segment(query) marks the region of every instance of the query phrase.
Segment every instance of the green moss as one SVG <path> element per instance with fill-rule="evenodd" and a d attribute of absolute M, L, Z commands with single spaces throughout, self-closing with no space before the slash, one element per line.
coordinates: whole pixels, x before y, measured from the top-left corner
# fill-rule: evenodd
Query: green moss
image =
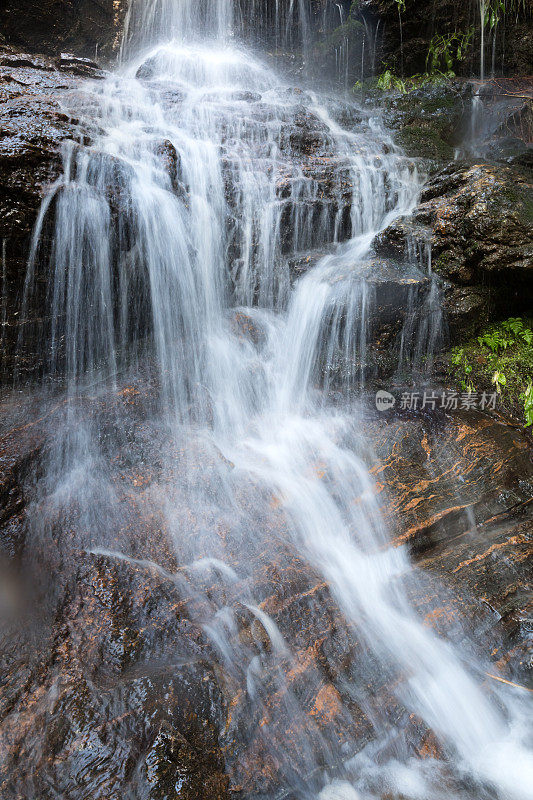
<path fill-rule="evenodd" d="M 522 396 L 533 379 L 533 345 L 520 336 L 515 336 L 506 329 L 503 322 L 487 324 L 478 336 L 462 342 L 445 355 L 445 361 L 449 377 L 453 380 L 460 392 L 470 387 L 477 392 L 495 392 L 494 378 L 496 373 L 504 376 L 499 405 L 500 410 L 525 422 L 524 411 L 524 400 Z M 521 317 L 522 327 L 533 331 L 533 317 Z M 508 342 L 506 347 L 498 347 L 494 353 L 489 345 L 490 341 Z"/>
<path fill-rule="evenodd" d="M 407 154 L 411 156 L 446 161 L 452 161 L 454 153 L 453 148 L 442 139 L 439 130 L 432 127 L 407 126 L 401 129 L 397 135 L 397 141 Z"/>
<path fill-rule="evenodd" d="M 415 113 L 418 116 L 440 114 L 446 111 L 455 111 L 458 101 L 456 95 L 446 92 L 440 93 L 427 97 L 421 97 L 421 92 L 415 91 L 403 95 L 396 102 L 396 107 L 398 110 Z"/>
<path fill-rule="evenodd" d="M 504 187 L 501 192 L 501 201 L 504 206 L 515 213 L 519 220 L 524 224 L 529 226 L 533 226 L 533 190 L 529 185 L 518 183 L 513 187 Z"/>
<path fill-rule="evenodd" d="M 449 251 L 443 251 L 433 263 L 433 270 L 438 274 L 448 274 L 457 261 L 456 256 Z"/>
<path fill-rule="evenodd" d="M 357 37 L 363 29 L 362 23 L 349 16 L 346 23 L 334 29 L 324 41 L 319 44 L 319 50 L 325 53 L 329 53 L 333 51 L 347 39 L 352 40 Z"/>

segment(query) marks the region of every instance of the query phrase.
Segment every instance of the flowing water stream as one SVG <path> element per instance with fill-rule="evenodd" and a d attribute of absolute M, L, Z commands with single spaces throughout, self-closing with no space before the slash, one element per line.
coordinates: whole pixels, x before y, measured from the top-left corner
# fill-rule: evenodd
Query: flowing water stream
<path fill-rule="evenodd" d="M 364 412 L 356 396 L 364 389 L 366 352 L 375 306 L 374 289 L 361 270 L 375 234 L 414 205 L 421 185 L 415 165 L 398 152 L 376 118 L 344 102 L 292 87 L 261 58 L 239 43 L 247 11 L 227 0 L 132 0 L 127 21 L 122 66 L 104 82 L 85 87 L 94 136 L 92 144 L 68 146 L 64 174 L 43 206 L 25 288 L 27 303 L 35 290 L 35 266 L 43 256 L 42 231 L 54 210 L 50 272 L 47 382 L 63 381 L 67 401 L 63 428 L 57 430 L 29 517 L 35 537 L 54 527 L 47 515 L 67 519 L 73 507 L 84 548 L 162 571 L 188 599 L 228 676 L 247 693 L 250 718 L 266 708 L 262 686 L 267 672 L 285 695 L 285 711 L 302 728 L 298 764 L 265 729 L 265 746 L 275 754 L 282 796 L 343 800 L 364 796 L 533 798 L 533 758 L 526 750 L 527 712 L 510 691 L 487 693 L 461 655 L 424 625 L 409 605 L 402 579 L 411 569 L 405 550 L 390 547 L 369 467 L 371 443 L 365 439 Z M 361 639 L 374 668 L 395 676 L 396 699 L 434 731 L 445 755 L 428 761 L 377 757 L 395 732 L 385 710 L 373 710 L 374 743 L 357 754 L 336 750 L 328 738 L 310 744 L 299 699 L 286 688 L 285 675 L 293 657 L 291 645 L 262 607 L 262 594 L 229 564 L 222 531 L 241 552 L 268 550 L 274 532 L 268 519 L 274 507 L 283 520 L 282 544 L 324 580 L 352 635 Z M 171 533 L 179 570 L 175 575 L 114 546 L 112 532 L 121 526 L 121 510 L 110 476 L 113 450 L 108 434 L 84 406 L 86 397 L 103 396 L 144 375 L 152 389 L 146 408 L 167 475 L 150 498 Z M 413 340 L 417 361 L 434 349 L 440 318 L 437 286 L 433 282 L 424 323 L 417 328 L 411 316 L 399 354 L 407 363 L 405 340 Z M 253 616 L 265 631 L 270 647 L 260 651 L 237 636 L 239 609 Z M 276 2 L 276 38 L 283 42 L 299 8 Z M 291 258 L 330 249 L 299 279 L 291 272 Z M 336 359 L 348 368 L 330 381 L 328 369 Z M 365 686 L 346 687 L 365 705 Z M 194 536 L 183 534 L 194 515 Z"/>

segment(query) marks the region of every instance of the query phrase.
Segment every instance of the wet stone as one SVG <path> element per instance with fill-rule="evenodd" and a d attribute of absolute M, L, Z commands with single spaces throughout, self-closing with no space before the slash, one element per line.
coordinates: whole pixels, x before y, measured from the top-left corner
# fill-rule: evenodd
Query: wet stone
<path fill-rule="evenodd" d="M 80 57 L 70 53 L 61 53 L 60 57 L 56 62 L 59 69 L 64 70 L 83 77 L 87 77 L 95 79 L 101 79 L 105 78 L 105 72 L 101 69 L 99 65 L 90 59 Z"/>

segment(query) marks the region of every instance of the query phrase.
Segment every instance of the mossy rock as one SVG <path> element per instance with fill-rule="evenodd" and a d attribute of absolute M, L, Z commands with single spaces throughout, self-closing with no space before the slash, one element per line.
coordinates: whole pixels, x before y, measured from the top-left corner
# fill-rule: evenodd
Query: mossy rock
<path fill-rule="evenodd" d="M 413 88 L 403 94 L 398 92 L 385 99 L 385 119 L 388 125 L 397 131 L 396 140 L 409 156 L 428 159 L 438 165 L 450 162 L 454 157 L 454 148 L 461 141 L 465 124 L 465 112 L 469 109 L 472 90 L 468 84 L 454 80 L 443 80 L 443 82 L 433 82 Z"/>
<path fill-rule="evenodd" d="M 453 147 L 444 141 L 439 130 L 431 127 L 422 128 L 414 125 L 408 126 L 400 130 L 396 137 L 396 141 L 400 145 L 407 155 L 442 162 L 446 162 L 453 159 L 454 152 Z"/>
<path fill-rule="evenodd" d="M 441 172 L 428 184 L 421 196 L 422 203 L 414 214 L 430 220 L 433 227 L 432 242 L 435 268 L 444 278 L 463 285 L 485 284 L 505 291 L 518 289 L 526 305 L 533 291 L 533 181 L 527 172 L 506 167 L 483 164 L 466 165 L 454 164 Z"/>

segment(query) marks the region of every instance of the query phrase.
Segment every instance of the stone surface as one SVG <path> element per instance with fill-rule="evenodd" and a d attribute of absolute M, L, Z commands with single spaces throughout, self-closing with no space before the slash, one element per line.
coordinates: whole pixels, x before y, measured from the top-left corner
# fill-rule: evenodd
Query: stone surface
<path fill-rule="evenodd" d="M 516 314 L 529 310 L 533 301 L 533 179 L 528 170 L 478 162 L 473 164 L 451 164 L 433 177 L 423 189 L 420 205 L 416 208 L 411 218 L 398 220 L 377 237 L 375 247 L 379 253 L 407 259 L 416 248 L 431 246 L 433 270 L 446 282 L 445 303 L 452 337 L 456 338 L 472 332 L 491 316 Z"/>
<path fill-rule="evenodd" d="M 461 287 L 472 287 L 476 290 L 470 293 L 470 305 L 486 313 L 487 308 L 496 316 L 517 314 L 529 308 L 533 299 L 533 177 L 528 174 L 503 167 L 475 164 L 462 169 L 452 166 L 446 169 L 427 186 L 422 194 L 420 206 L 414 216 L 429 221 L 433 227 L 432 242 L 434 270 L 446 280 Z M 456 297 L 451 293 L 448 297 L 452 309 Z M 485 296 L 487 303 L 479 305 L 481 295 Z"/>
<path fill-rule="evenodd" d="M 43 52 L 49 55 L 57 56 L 61 50 L 74 52 L 78 56 L 94 58 L 97 53 L 108 59 L 117 51 L 122 23 L 127 5 L 126 0 L 5 0 L 2 15 L 2 35 L 8 44 L 35 52 Z"/>
<path fill-rule="evenodd" d="M 81 92 L 79 79 L 70 71 L 58 68 L 52 59 L 4 49 L 0 54 L 0 238 L 3 272 L 1 292 L 2 298 L 2 315 L 0 335 L 2 358 L 1 369 L 3 381 L 11 382 L 14 363 L 14 353 L 21 327 L 28 320 L 21 320 L 21 305 L 32 231 L 43 199 L 62 172 L 62 148 L 66 139 L 79 139 L 80 135 L 76 119 L 71 116 L 66 109 L 74 96 Z M 39 314 L 41 309 L 31 309 L 30 317 Z"/>
<path fill-rule="evenodd" d="M 532 516 L 533 474 L 533 445 L 527 433 L 493 418 L 472 412 L 455 412 L 406 415 L 389 421 L 390 425 L 383 427 L 377 450 L 380 461 L 373 472 L 384 497 L 390 524 L 396 532 L 395 543 L 409 546 L 423 572 L 428 570 L 438 581 L 428 598 L 413 593 L 419 606 L 427 601 L 427 622 L 443 632 L 451 631 L 460 619 L 481 646 L 486 660 L 493 663 L 490 680 L 510 679 L 533 688 L 533 673 L 528 654 L 533 644 L 530 618 L 533 602 L 530 565 L 533 554 Z"/>
<path fill-rule="evenodd" d="M 9 576 L 14 628 L 4 622 L 1 629 L 4 678 L 0 693 L 0 783 L 5 800 L 24 797 L 30 789 L 46 800 L 58 791 L 73 799 L 118 800 L 123 797 L 226 800 L 229 796 L 258 797 L 283 789 L 285 779 L 298 764 L 304 786 L 314 782 L 305 772 L 306 754 L 318 760 L 326 745 L 348 757 L 374 738 L 371 716 L 386 707 L 388 717 L 402 731 L 402 750 L 423 758 L 439 749 L 430 731 L 402 707 L 394 693 L 394 674 L 379 668 L 355 631 L 348 627 L 325 584 L 295 552 L 275 497 L 264 497 L 242 476 L 240 502 L 250 502 L 250 521 L 256 533 L 244 552 L 241 538 L 221 527 L 219 544 L 212 542 L 240 578 L 219 597 L 220 583 L 198 573 L 190 583 L 175 556 L 165 521 L 153 512 L 153 496 L 175 479 L 164 471 L 158 433 L 145 422 L 146 386 L 124 385 L 114 397 L 86 399 L 86 414 L 98 417 L 107 444 L 121 523 L 110 520 L 103 540 L 91 542 L 76 509 L 64 510 L 52 537 L 44 530 L 28 544 L 21 538 L 17 555 L 3 550 Z M 371 467 L 394 545 L 408 547 L 420 568 L 405 576 L 407 592 L 426 624 L 469 650 L 488 686 L 502 680 L 530 686 L 530 576 L 533 467 L 530 437 L 494 418 L 473 412 L 368 413 L 364 424 L 377 450 Z M 1 524 L 18 519 L 32 496 L 32 476 L 39 473 L 50 436 L 64 418 L 65 408 L 52 402 L 37 418 L 30 399 L 26 407 L 7 406 L 0 453 L 7 453 L 1 477 L 3 497 L 13 497 Z M 201 626 L 221 601 L 234 611 L 236 627 L 227 644 L 241 655 L 229 666 Z M 242 604 L 242 598 L 253 597 L 290 644 L 291 657 L 275 654 L 262 622 Z M 251 706 L 246 665 L 258 655 L 256 677 L 262 702 Z M 194 518 L 180 528 L 180 546 L 199 535 Z M 367 686 L 365 709 L 348 687 Z M 117 410 L 123 421 L 128 446 L 116 426 Z M 211 467 L 206 460 L 202 474 L 209 477 Z M 115 551 L 127 554 L 129 561 L 116 558 Z M 27 599 L 17 607 L 18 595 Z"/>
<path fill-rule="evenodd" d="M 413 89 L 405 94 L 398 94 L 385 98 L 385 121 L 396 133 L 396 141 L 408 155 L 426 160 L 432 165 L 442 165 L 453 160 L 455 150 L 464 138 L 469 122 L 473 93 L 473 86 L 463 81 L 451 80 L 442 84 L 432 85 Z"/>

